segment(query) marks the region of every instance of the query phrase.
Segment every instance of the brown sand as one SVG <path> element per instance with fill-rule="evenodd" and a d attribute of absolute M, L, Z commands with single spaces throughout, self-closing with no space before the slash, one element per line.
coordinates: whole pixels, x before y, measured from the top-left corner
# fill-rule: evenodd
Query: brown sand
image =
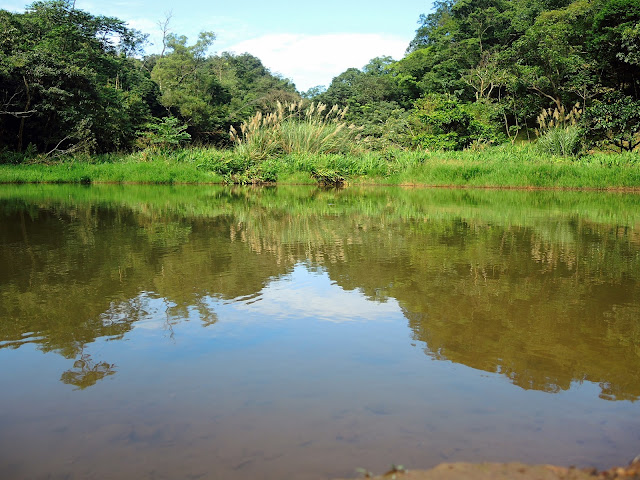
<path fill-rule="evenodd" d="M 640 480 L 640 457 L 626 467 L 618 467 L 599 472 L 595 469 L 578 469 L 574 467 L 561 467 L 549 465 L 528 465 L 520 463 L 482 463 L 478 464 L 466 463 L 443 463 L 430 470 L 405 470 L 401 468 L 395 468 L 380 476 L 364 473 L 360 478 L 369 478 L 375 480 Z"/>

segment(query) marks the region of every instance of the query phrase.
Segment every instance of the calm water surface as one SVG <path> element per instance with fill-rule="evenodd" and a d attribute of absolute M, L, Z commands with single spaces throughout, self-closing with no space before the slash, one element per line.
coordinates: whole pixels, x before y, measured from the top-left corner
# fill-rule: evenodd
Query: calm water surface
<path fill-rule="evenodd" d="M 393 463 L 425 468 L 446 461 L 525 461 L 607 467 L 628 462 L 640 449 L 640 197 L 626 194 L 392 189 L 325 191 L 312 188 L 232 189 L 212 187 L 56 186 L 0 186 L 0 479 L 179 479 L 315 479 L 354 475 L 358 466 L 381 473 Z"/>

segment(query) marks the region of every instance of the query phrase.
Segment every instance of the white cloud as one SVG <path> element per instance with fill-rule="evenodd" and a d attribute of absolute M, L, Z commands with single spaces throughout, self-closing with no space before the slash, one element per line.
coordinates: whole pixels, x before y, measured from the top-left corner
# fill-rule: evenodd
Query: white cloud
<path fill-rule="evenodd" d="M 401 59 L 408 44 L 406 39 L 391 35 L 347 33 L 312 35 L 283 33 L 266 35 L 236 43 L 219 49 L 239 54 L 247 52 L 259 58 L 271 71 L 292 79 L 300 91 L 304 91 L 314 86 L 321 85 L 328 86 L 333 78 L 351 67 L 360 68 L 367 64 L 371 58 L 388 55 L 396 59 Z"/>
<path fill-rule="evenodd" d="M 147 43 L 144 47 L 145 54 L 160 53 L 162 48 L 162 35 L 157 24 L 157 23 L 145 18 L 135 18 L 126 22 L 128 27 L 139 31 L 144 34 L 148 34 Z"/>

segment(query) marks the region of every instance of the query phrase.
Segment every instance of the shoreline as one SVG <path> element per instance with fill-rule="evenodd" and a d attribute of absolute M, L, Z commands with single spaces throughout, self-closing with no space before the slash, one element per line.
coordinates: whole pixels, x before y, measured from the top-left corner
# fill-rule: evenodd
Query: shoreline
<path fill-rule="evenodd" d="M 374 480 L 614 480 L 618 479 L 633 480 L 640 480 L 640 454 L 625 467 L 613 467 L 607 470 L 599 471 L 595 468 L 578 468 L 574 466 L 564 467 L 544 464 L 538 465 L 531 465 L 518 462 L 502 463 L 487 462 L 483 463 L 470 463 L 464 462 L 442 463 L 433 468 L 425 470 L 408 470 L 401 466 L 394 466 L 384 474 L 374 476 L 371 472 L 360 469 L 360 478 L 368 478 Z"/>
<path fill-rule="evenodd" d="M 400 184 L 367 182 L 344 182 L 337 184 L 323 184 L 316 182 L 303 183 L 281 182 L 268 182 L 247 184 L 243 183 L 209 182 L 171 182 L 135 181 L 108 181 L 94 180 L 86 182 L 52 180 L 54 181 L 10 181 L 0 180 L 0 186 L 9 185 L 80 185 L 89 186 L 93 185 L 152 186 L 221 186 L 272 187 L 285 186 L 289 187 L 302 186 L 335 187 L 339 188 L 360 187 L 370 188 L 381 187 L 396 187 L 404 189 L 414 189 L 491 190 L 536 191 L 581 192 L 624 193 L 640 194 L 640 186 L 576 187 L 520 185 L 469 185 L 447 184 L 401 183 Z"/>
<path fill-rule="evenodd" d="M 542 156 L 533 146 L 493 147 L 481 152 L 470 151 L 434 152 L 397 150 L 351 154 L 292 154 L 261 160 L 252 159 L 230 150 L 195 148 L 171 151 L 138 152 L 129 154 L 84 155 L 48 161 L 31 160 L 15 164 L 0 164 L 0 184 L 39 183 L 104 184 L 213 185 L 230 184 L 255 185 L 393 186 L 408 188 L 463 188 L 541 190 L 572 190 L 640 192 L 640 153 L 595 153 L 579 157 Z"/>

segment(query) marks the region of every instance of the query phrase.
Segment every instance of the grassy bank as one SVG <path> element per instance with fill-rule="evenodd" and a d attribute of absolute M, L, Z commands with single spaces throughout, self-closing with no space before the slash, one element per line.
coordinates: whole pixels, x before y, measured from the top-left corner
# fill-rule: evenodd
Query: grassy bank
<path fill-rule="evenodd" d="M 125 155 L 80 156 L 64 158 L 55 162 L 28 162 L 17 165 L 0 165 L 0 183 L 149 183 L 153 184 L 212 183 L 251 183 L 274 182 L 289 184 L 333 183 L 448 186 L 568 188 L 640 188 L 640 157 L 637 153 L 615 154 L 593 154 L 581 157 L 542 156 L 533 146 L 500 146 L 481 151 L 445 152 L 427 152 L 394 150 L 353 155 L 323 154 L 290 154 L 274 159 L 256 161 L 232 151 L 206 148 L 195 148 L 166 152 L 141 152 Z"/>

